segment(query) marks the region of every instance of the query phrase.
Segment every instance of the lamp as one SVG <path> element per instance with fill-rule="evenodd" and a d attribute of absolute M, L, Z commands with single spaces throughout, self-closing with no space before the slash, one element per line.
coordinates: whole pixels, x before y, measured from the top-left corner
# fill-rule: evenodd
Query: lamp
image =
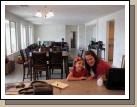
<path fill-rule="evenodd" d="M 43 9 L 40 11 L 36 12 L 35 16 L 38 17 L 49 18 L 54 16 L 54 13 L 52 11 L 48 11 L 47 7 L 45 5 L 44 9 Z"/>

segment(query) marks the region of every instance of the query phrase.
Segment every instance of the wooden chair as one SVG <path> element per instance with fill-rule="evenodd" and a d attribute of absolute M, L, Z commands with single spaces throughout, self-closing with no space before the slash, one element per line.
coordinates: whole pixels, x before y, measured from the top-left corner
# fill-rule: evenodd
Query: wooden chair
<path fill-rule="evenodd" d="M 53 46 L 52 49 L 54 51 L 61 51 L 61 49 L 62 51 L 61 46 Z"/>
<path fill-rule="evenodd" d="M 23 68 L 23 82 L 25 78 L 26 79 L 27 79 L 29 74 L 31 74 L 28 72 L 31 72 L 29 68 L 29 61 L 25 59 L 24 52 L 21 48 L 20 52 L 21 58 L 22 56 Z M 26 67 L 28 70 L 29 71 L 26 71 Z M 32 75 L 30 75 L 31 77 L 32 80 Z M 27 74 L 27 78 L 26 76 Z"/>
<path fill-rule="evenodd" d="M 30 52 L 29 48 L 26 48 L 25 50 L 27 61 L 29 58 L 29 52 Z"/>
<path fill-rule="evenodd" d="M 33 72 L 34 80 L 38 79 L 38 75 L 39 71 L 42 72 L 42 71 L 46 71 L 46 79 L 50 78 L 48 76 L 49 71 L 48 73 L 48 68 L 47 61 L 48 59 L 46 55 L 46 52 L 32 52 L 32 56 L 33 68 Z"/>
<path fill-rule="evenodd" d="M 63 77 L 63 62 L 62 51 L 54 51 L 49 53 L 50 61 L 49 62 L 50 70 L 52 70 L 52 73 L 54 69 L 61 69 L 61 80 Z"/>

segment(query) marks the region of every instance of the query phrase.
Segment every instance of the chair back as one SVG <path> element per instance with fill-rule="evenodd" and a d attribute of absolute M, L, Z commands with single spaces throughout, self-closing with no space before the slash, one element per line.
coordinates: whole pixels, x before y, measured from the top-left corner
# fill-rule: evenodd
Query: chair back
<path fill-rule="evenodd" d="M 20 54 L 22 58 L 23 64 L 25 62 L 25 58 L 23 50 L 21 48 L 20 53 Z"/>
<path fill-rule="evenodd" d="M 32 52 L 32 61 L 33 69 L 34 79 L 35 81 L 37 77 L 38 80 L 38 72 L 41 71 L 46 71 L 46 79 L 48 79 L 49 78 L 48 71 L 47 59 L 46 52 Z M 40 75 L 41 77 L 41 72 Z"/>
<path fill-rule="evenodd" d="M 41 46 L 41 51 L 44 52 L 49 52 L 49 47 L 47 47 Z"/>
<path fill-rule="evenodd" d="M 36 65 L 46 65 L 47 63 L 47 61 L 46 52 L 32 52 L 32 58 L 34 67 Z"/>
<path fill-rule="evenodd" d="M 63 62 L 62 51 L 54 51 L 49 53 L 50 59 L 50 63 L 53 64 L 63 64 Z"/>
<path fill-rule="evenodd" d="M 29 59 L 29 52 L 30 52 L 29 48 L 26 48 L 25 51 L 27 59 Z"/>
<path fill-rule="evenodd" d="M 52 49 L 54 51 L 61 51 L 61 49 L 62 51 L 61 46 L 53 46 Z"/>
<path fill-rule="evenodd" d="M 50 51 L 50 48 L 49 47 L 45 47 L 45 51 L 48 52 Z"/>

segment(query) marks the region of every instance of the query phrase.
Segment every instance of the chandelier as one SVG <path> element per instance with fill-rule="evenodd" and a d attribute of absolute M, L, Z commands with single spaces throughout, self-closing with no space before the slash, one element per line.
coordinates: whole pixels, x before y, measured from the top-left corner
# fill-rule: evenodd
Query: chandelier
<path fill-rule="evenodd" d="M 44 5 L 44 8 L 39 11 L 36 12 L 35 16 L 41 18 L 42 17 L 48 19 L 46 18 L 50 18 L 54 16 L 54 13 L 53 12 L 48 10 L 46 5 L 45 7 Z"/>

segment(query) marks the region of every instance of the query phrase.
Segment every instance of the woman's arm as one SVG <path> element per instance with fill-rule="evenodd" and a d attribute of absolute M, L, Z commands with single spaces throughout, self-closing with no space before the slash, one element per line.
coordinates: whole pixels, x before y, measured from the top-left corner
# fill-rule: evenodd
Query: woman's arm
<path fill-rule="evenodd" d="M 97 78 L 102 77 L 103 80 L 106 80 L 106 75 L 109 69 L 112 67 L 110 63 L 105 61 L 100 61 L 100 62 L 97 67 Z"/>

